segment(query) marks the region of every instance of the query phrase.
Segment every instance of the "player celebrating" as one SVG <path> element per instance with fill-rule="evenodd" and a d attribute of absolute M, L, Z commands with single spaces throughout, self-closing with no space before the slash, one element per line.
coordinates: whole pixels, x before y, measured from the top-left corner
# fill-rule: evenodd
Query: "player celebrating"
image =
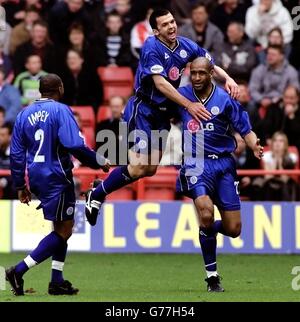
<path fill-rule="evenodd" d="M 184 133 L 191 136 L 192 144 L 186 144 L 184 153 L 188 156 L 181 169 L 177 182 L 177 189 L 193 200 L 198 216 L 200 226 L 199 231 L 199 237 L 207 275 L 208 292 L 220 292 L 224 291 L 220 283 L 220 279 L 217 273 L 216 252 L 216 236 L 218 232 L 234 238 L 240 235 L 241 229 L 240 202 L 237 187 L 235 162 L 231 154 L 236 149 L 236 142 L 230 130 L 230 126 L 243 137 L 248 147 L 252 149 L 256 158 L 261 159 L 263 152 L 263 148 L 259 143 L 256 135 L 251 129 L 248 114 L 238 102 L 230 97 L 224 90 L 212 83 L 213 67 L 210 61 L 204 58 L 198 58 L 191 63 L 191 85 L 179 89 L 180 93 L 191 101 L 201 101 L 212 116 L 209 122 L 205 121 L 199 124 L 185 109 L 179 109 L 183 123 Z M 199 160 L 193 160 L 192 155 L 203 156 L 203 167 L 199 173 L 192 175 L 195 165 L 199 166 Z M 214 221 L 214 202 L 219 208 L 222 220 Z M 202 150 L 202 154 L 197 152 L 196 149 Z M 204 142 L 201 138 L 201 132 L 204 137 Z"/>
<path fill-rule="evenodd" d="M 86 197 L 86 215 L 90 225 L 95 225 L 100 207 L 104 200 L 106 195 L 144 176 L 153 176 L 156 172 L 158 165 L 163 153 L 165 145 L 151 139 L 151 131 L 156 130 L 170 130 L 170 115 L 175 108 L 174 102 L 186 109 L 197 121 L 201 119 L 208 120 L 210 115 L 203 106 L 201 102 L 193 102 L 183 96 L 176 90 L 180 83 L 182 73 L 187 64 L 197 57 L 202 56 L 211 59 L 208 53 L 194 42 L 184 37 L 177 37 L 177 27 L 174 17 L 167 9 L 157 9 L 150 15 L 150 24 L 153 30 L 154 36 L 147 39 L 143 47 L 135 81 L 135 96 L 128 101 L 124 114 L 124 119 L 128 124 L 129 132 L 135 131 L 135 147 L 129 151 L 129 158 L 130 164 L 118 167 L 95 189 L 88 191 Z M 226 80 L 225 87 L 235 98 L 238 94 L 238 85 L 219 67 L 214 65 L 214 71 L 218 77 Z"/>
<path fill-rule="evenodd" d="M 96 169 L 100 169 L 95 152 L 86 147 L 77 124 L 69 107 L 57 102 L 62 96 L 64 91 L 61 79 L 55 73 L 41 77 L 40 84 L 40 91 L 42 98 L 38 100 L 19 113 L 14 128 L 11 144 L 11 168 L 13 180 L 17 188 L 20 201 L 28 204 L 31 200 L 31 191 L 35 194 L 41 202 L 39 208 L 43 208 L 44 218 L 53 222 L 54 231 L 47 235 L 27 257 L 17 265 L 6 270 L 6 279 L 10 282 L 14 295 L 24 295 L 23 286 L 24 282 L 22 276 L 31 268 L 52 256 L 52 278 L 47 292 L 52 295 L 70 295 L 78 293 L 78 289 L 73 287 L 71 283 L 63 278 L 63 268 L 67 250 L 67 241 L 72 234 L 72 229 L 74 222 L 75 193 L 72 172 L 73 165 L 71 161 L 71 154 L 88 166 Z M 25 174 L 26 162 L 30 186 L 30 192 L 24 180 Z M 105 159 L 103 169 L 106 173 L 109 169 L 109 162 Z"/>

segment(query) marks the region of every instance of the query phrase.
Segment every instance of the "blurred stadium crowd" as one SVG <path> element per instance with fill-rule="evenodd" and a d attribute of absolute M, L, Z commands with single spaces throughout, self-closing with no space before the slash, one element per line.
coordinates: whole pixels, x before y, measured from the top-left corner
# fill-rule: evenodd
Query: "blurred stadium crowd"
<path fill-rule="evenodd" d="M 139 57 L 140 50 L 145 40 L 152 32 L 147 18 L 156 6 L 169 8 L 178 22 L 178 34 L 192 39 L 211 53 L 216 63 L 227 71 L 240 85 L 241 90 L 240 101 L 249 113 L 254 130 L 267 148 L 263 162 L 256 161 L 246 148 L 241 138 L 236 135 L 238 146 L 235 157 L 239 169 L 299 169 L 300 134 L 299 83 L 300 59 L 300 20 L 296 15 L 295 7 L 300 6 L 299 0 L 205 0 L 201 1 L 191 0 L 47 0 L 0 0 L 7 15 L 0 14 L 0 169 L 9 169 L 9 147 L 14 120 L 21 109 L 39 97 L 38 85 L 41 75 L 54 72 L 62 78 L 65 88 L 63 102 L 73 107 L 74 113 L 88 144 L 96 150 L 100 146 L 95 141 L 96 133 L 103 129 L 112 130 L 119 139 L 117 146 L 125 139 L 119 135 L 119 124 L 126 101 L 133 91 L 133 80 Z M 241 195 L 250 200 L 299 200 L 298 178 L 281 175 L 240 177 Z M 17 198 L 9 175 L 0 177 L 0 197 L 8 199 Z M 173 147 L 179 147 L 181 140 L 180 122 L 172 120 L 171 136 L 174 142 Z M 161 165 L 168 165 L 181 157 L 178 149 L 174 149 L 172 159 L 165 154 Z M 189 82 L 188 67 L 183 78 L 183 83 Z M 77 178 L 78 192 L 82 189 L 80 179 Z M 81 166 L 75 161 L 75 167 Z"/>

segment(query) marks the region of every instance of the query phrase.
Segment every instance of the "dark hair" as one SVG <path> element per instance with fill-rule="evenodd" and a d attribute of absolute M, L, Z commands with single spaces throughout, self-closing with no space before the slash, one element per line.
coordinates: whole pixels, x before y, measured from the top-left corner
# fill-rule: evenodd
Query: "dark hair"
<path fill-rule="evenodd" d="M 243 86 L 248 87 L 249 85 L 249 83 L 247 81 L 243 80 L 237 80 L 237 84 Z"/>
<path fill-rule="evenodd" d="M 2 126 L 1 128 L 7 128 L 9 133 L 9 135 L 11 135 L 13 131 L 13 125 L 9 122 L 5 122 Z"/>
<path fill-rule="evenodd" d="M 277 27 L 272 28 L 268 33 L 268 36 L 271 36 L 269 35 L 275 31 L 278 32 L 281 36 L 283 39 L 283 34 L 281 28 Z"/>
<path fill-rule="evenodd" d="M 284 94 L 288 89 L 293 89 L 295 92 L 299 101 L 300 98 L 300 92 L 298 88 L 292 85 L 288 85 L 284 90 Z"/>
<path fill-rule="evenodd" d="M 45 96 L 47 95 L 51 95 L 59 93 L 59 87 L 62 86 L 62 81 L 60 77 L 58 75 L 54 74 L 47 74 L 49 75 L 45 75 L 40 78 L 39 90 L 41 94 Z"/>
<path fill-rule="evenodd" d="M 30 6 L 25 9 L 25 13 L 33 12 L 37 13 L 40 17 L 40 13 L 39 10 L 34 6 L 32 5 Z"/>
<path fill-rule="evenodd" d="M 157 29 L 157 18 L 164 16 L 170 13 L 170 11 L 166 9 L 162 8 L 158 8 L 160 9 L 155 9 L 152 13 L 149 19 L 149 22 L 152 29 Z"/>
<path fill-rule="evenodd" d="M 195 3 L 191 6 L 191 11 L 193 11 L 201 7 L 204 7 L 207 13 L 208 11 L 208 9 L 206 3 L 203 1 L 199 1 Z"/>
<path fill-rule="evenodd" d="M 272 49 L 274 49 L 278 51 L 282 54 L 284 54 L 284 50 L 283 46 L 279 45 L 273 45 L 269 44 L 267 48 L 267 50 Z"/>
<path fill-rule="evenodd" d="M 120 18 L 121 20 L 122 18 L 122 16 L 115 10 L 110 11 L 112 12 L 107 13 L 105 17 L 105 21 L 107 21 L 110 16 L 116 16 Z"/>
<path fill-rule="evenodd" d="M 68 34 L 72 33 L 71 32 L 71 31 L 76 30 L 82 32 L 84 35 L 84 28 L 82 24 L 76 21 L 74 22 L 70 25 L 70 26 L 68 30 Z"/>
<path fill-rule="evenodd" d="M 3 113 L 5 116 L 6 112 L 6 109 L 2 106 L 0 106 L 0 113 Z"/>
<path fill-rule="evenodd" d="M 70 52 L 75 52 L 80 58 L 84 60 L 84 57 L 82 52 L 76 49 L 71 48 L 67 51 L 66 56 L 67 57 Z"/>

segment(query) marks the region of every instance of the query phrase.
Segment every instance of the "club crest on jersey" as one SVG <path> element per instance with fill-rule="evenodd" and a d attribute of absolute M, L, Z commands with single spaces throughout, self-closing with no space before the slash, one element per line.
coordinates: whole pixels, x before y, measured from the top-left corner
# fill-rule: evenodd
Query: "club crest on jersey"
<path fill-rule="evenodd" d="M 194 119 L 191 119 L 187 124 L 187 128 L 190 133 L 194 133 L 198 132 L 201 128 L 201 126 L 199 122 Z"/>
<path fill-rule="evenodd" d="M 178 68 L 175 66 L 173 67 L 169 70 L 169 75 L 168 75 L 170 79 L 170 80 L 174 81 L 178 80 L 180 76 L 180 72 Z"/>
<path fill-rule="evenodd" d="M 183 49 L 182 49 L 179 54 L 180 54 L 181 59 L 182 58 L 186 58 L 187 56 L 187 52 Z"/>
<path fill-rule="evenodd" d="M 144 140 L 140 140 L 138 143 L 138 147 L 141 149 L 145 149 L 147 146 L 147 142 Z"/>
<path fill-rule="evenodd" d="M 190 183 L 192 184 L 196 184 L 198 180 L 199 179 L 195 176 L 192 176 L 190 179 Z"/>
<path fill-rule="evenodd" d="M 69 215 L 72 215 L 74 211 L 74 208 L 73 207 L 69 207 L 66 212 L 68 216 Z"/>
<path fill-rule="evenodd" d="M 216 115 L 218 115 L 220 112 L 220 110 L 218 106 L 213 106 L 211 109 L 211 114 Z"/>

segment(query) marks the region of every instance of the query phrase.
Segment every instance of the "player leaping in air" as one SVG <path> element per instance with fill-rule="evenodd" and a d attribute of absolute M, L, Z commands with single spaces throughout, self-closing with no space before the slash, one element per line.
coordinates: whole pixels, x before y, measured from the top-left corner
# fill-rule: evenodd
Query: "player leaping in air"
<path fill-rule="evenodd" d="M 90 224 L 95 225 L 100 207 L 104 200 L 106 195 L 139 179 L 146 176 L 153 176 L 156 172 L 157 168 L 165 147 L 157 142 L 151 142 L 151 130 L 170 130 L 170 118 L 177 104 L 188 111 L 197 121 L 201 119 L 208 120 L 210 115 L 201 102 L 193 102 L 183 96 L 176 90 L 179 86 L 182 73 L 187 64 L 198 57 L 206 57 L 212 61 L 212 59 L 205 49 L 198 46 L 195 42 L 183 37 L 177 37 L 177 26 L 174 17 L 168 10 L 162 9 L 153 10 L 149 20 L 155 35 L 147 39 L 141 51 L 141 56 L 135 80 L 135 95 L 129 99 L 124 114 L 124 119 L 128 124 L 129 132 L 136 131 L 136 144 L 137 150 L 131 149 L 129 153 L 129 165 L 120 166 L 113 170 L 111 174 L 95 188 L 87 192 L 85 213 Z M 223 69 L 215 65 L 213 69 L 217 77 L 225 80 L 225 87 L 232 97 L 238 97 L 238 86 Z M 153 163 L 150 159 L 158 161 Z"/>
<path fill-rule="evenodd" d="M 199 220 L 199 237 L 207 275 L 207 288 L 209 292 L 220 292 L 224 291 L 220 283 L 220 278 L 217 272 L 216 253 L 216 238 L 217 232 L 234 238 L 239 236 L 241 231 L 240 201 L 238 193 L 238 182 L 236 178 L 236 164 L 231 154 L 236 148 L 236 142 L 232 133 L 232 129 L 240 134 L 244 139 L 248 147 L 253 150 L 254 156 L 260 160 L 263 155 L 263 148 L 260 144 L 255 133 L 251 129 L 248 114 L 238 102 L 227 94 L 223 89 L 213 84 L 212 79 L 214 67 L 207 58 L 198 58 L 191 63 L 191 85 L 179 88 L 179 92 L 190 101 L 202 103 L 212 116 L 210 120 L 196 123 L 192 116 L 186 110 L 179 108 L 185 134 L 183 138 L 187 138 L 186 134 L 191 136 L 190 144 L 185 144 L 185 155 L 190 156 L 186 158 L 179 175 L 177 182 L 177 189 L 193 200 Z M 214 221 L 214 202 L 220 211 L 222 220 Z"/>
<path fill-rule="evenodd" d="M 63 278 L 63 268 L 68 246 L 67 241 L 72 234 L 72 229 L 74 222 L 75 201 L 74 182 L 73 184 L 71 153 L 84 164 L 98 170 L 101 162 L 104 171 L 109 171 L 109 161 L 100 156 L 86 146 L 70 107 L 58 102 L 64 92 L 63 82 L 56 74 L 50 74 L 40 78 L 40 91 L 42 98 L 38 100 L 19 113 L 15 123 L 11 145 L 11 169 L 13 180 L 17 188 L 20 201 L 28 204 L 31 200 L 32 191 L 41 202 L 39 208 L 43 208 L 44 218 L 53 222 L 53 231 L 40 241 L 39 245 L 23 260 L 15 266 L 6 270 L 6 278 L 9 282 L 15 295 L 24 295 L 24 287 L 23 275 L 31 268 L 52 256 L 52 275 L 48 290 L 49 295 L 70 295 L 77 294 L 78 289 L 73 287 L 71 283 Z M 25 175 L 26 164 L 28 172 L 30 189 L 26 186 Z M 103 158 L 104 162 L 98 161 Z"/>

